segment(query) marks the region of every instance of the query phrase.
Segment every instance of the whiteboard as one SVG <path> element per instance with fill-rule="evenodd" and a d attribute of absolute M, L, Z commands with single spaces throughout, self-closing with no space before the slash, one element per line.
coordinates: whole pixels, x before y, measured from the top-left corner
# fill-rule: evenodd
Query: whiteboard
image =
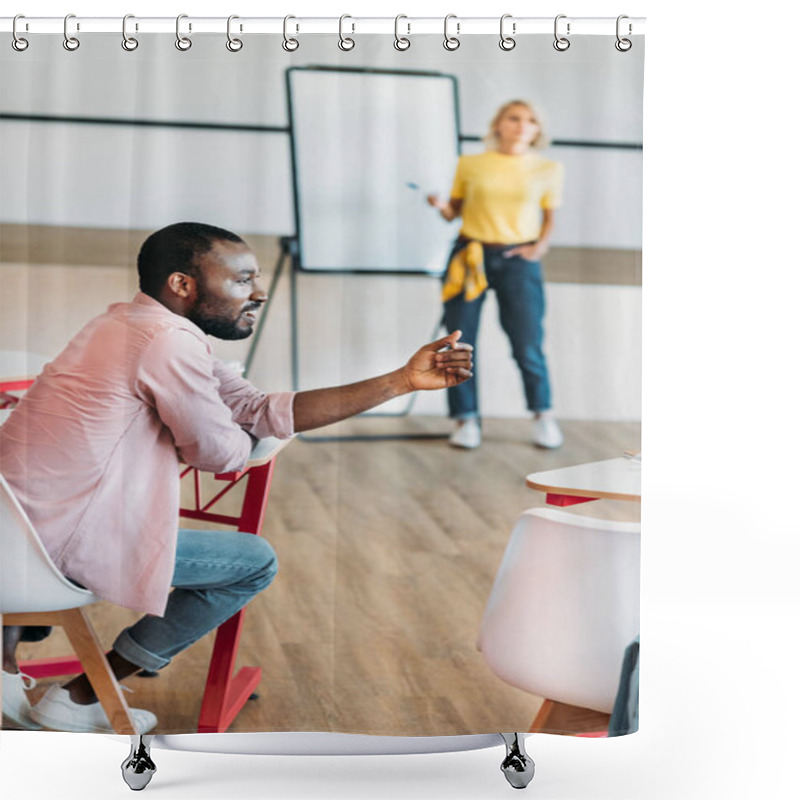
<path fill-rule="evenodd" d="M 437 73 L 318 67 L 300 67 L 287 70 L 296 226 L 299 248 L 298 267 L 308 271 L 416 273 L 441 273 L 454 232 L 425 199 L 431 191 L 448 196 L 459 153 L 457 82 L 453 76 Z"/>

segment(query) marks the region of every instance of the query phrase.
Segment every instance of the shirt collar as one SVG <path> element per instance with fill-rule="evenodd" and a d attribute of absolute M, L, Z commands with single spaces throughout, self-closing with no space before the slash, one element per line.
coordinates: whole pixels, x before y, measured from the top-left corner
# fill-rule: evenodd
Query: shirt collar
<path fill-rule="evenodd" d="M 188 318 L 173 312 L 162 303 L 154 298 L 140 291 L 134 295 L 132 302 L 136 305 L 146 306 L 150 309 L 162 312 L 178 325 L 192 331 L 206 339 L 207 335 L 193 322 Z"/>

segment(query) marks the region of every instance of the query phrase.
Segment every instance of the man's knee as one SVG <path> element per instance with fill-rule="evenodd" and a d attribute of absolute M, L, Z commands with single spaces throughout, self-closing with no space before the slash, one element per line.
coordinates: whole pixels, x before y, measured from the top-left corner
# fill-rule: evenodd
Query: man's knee
<path fill-rule="evenodd" d="M 249 535 L 249 548 L 252 552 L 249 555 L 253 570 L 253 580 L 258 591 L 263 590 L 273 582 L 278 570 L 278 562 L 276 553 L 269 542 L 259 536 Z"/>

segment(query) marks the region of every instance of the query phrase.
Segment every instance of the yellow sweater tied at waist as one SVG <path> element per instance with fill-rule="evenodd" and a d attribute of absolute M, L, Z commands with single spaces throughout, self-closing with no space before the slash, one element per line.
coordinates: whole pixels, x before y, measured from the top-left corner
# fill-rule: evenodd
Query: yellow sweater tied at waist
<path fill-rule="evenodd" d="M 488 285 L 484 267 L 484 255 L 482 242 L 477 241 L 470 241 L 466 246 L 454 254 L 449 262 L 442 290 L 442 301 L 445 302 L 463 293 L 465 300 L 469 302 L 477 298 L 487 289 Z"/>

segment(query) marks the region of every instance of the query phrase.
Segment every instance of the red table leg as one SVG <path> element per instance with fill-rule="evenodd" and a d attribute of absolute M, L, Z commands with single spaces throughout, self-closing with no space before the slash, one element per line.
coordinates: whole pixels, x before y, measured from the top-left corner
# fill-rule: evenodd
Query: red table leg
<path fill-rule="evenodd" d="M 597 498 L 558 494 L 550 493 L 546 493 L 546 501 L 549 505 L 553 505 L 563 507 L 582 503 L 595 501 Z"/>

